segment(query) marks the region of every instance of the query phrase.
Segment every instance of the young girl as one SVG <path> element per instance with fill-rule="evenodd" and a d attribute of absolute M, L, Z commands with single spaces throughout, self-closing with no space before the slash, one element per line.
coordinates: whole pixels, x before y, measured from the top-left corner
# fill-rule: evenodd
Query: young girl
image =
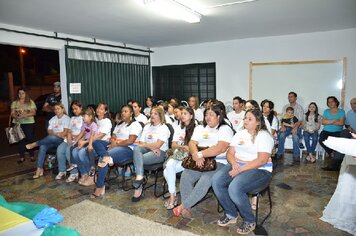
<path fill-rule="evenodd" d="M 71 107 L 73 115 L 70 120 L 70 124 L 67 139 L 58 146 L 56 155 L 58 163 L 58 174 L 55 179 L 60 180 L 66 176 L 66 161 L 71 162 L 71 148 L 77 144 L 83 121 L 82 113 L 83 111 L 81 102 L 77 101 L 73 101 L 71 104 Z M 71 172 L 67 182 L 71 182 L 78 178 L 78 173 L 75 167 Z"/>
<path fill-rule="evenodd" d="M 199 100 L 197 96 L 190 96 L 188 102 L 189 106 L 194 110 L 195 115 L 195 119 L 197 119 L 199 123 L 203 122 L 204 117 L 202 109 L 199 108 Z"/>
<path fill-rule="evenodd" d="M 147 106 L 144 110 L 143 112 L 145 116 L 146 115 L 149 119 L 150 116 L 150 113 L 151 109 L 155 104 L 155 102 L 153 96 L 148 96 L 146 99 L 146 106 Z"/>
<path fill-rule="evenodd" d="M 184 150 L 188 155 L 189 151 L 188 144 L 193 133 L 195 126 L 195 121 L 194 112 L 192 108 L 187 107 L 183 108 L 184 107 L 180 108 L 181 114 L 181 125 L 175 127 L 173 139 L 172 144 L 172 150 L 180 149 Z M 167 182 L 170 195 L 169 200 L 165 204 L 166 209 L 169 210 L 173 209 L 177 204 L 176 192 L 176 188 L 175 184 L 176 180 L 176 173 L 182 172 L 184 169 L 181 164 L 182 162 L 181 160 L 177 160 L 171 157 L 167 162 L 164 171 L 164 176 Z"/>
<path fill-rule="evenodd" d="M 54 107 L 55 116 L 50 119 L 49 122 L 48 131 L 47 129 L 48 135 L 44 138 L 36 142 L 26 145 L 26 149 L 32 149 L 38 146 L 40 147 L 39 150 L 37 164 L 37 169 L 35 174 L 32 178 L 36 179 L 43 176 L 43 168 L 45 160 L 47 150 L 51 148 L 55 148 L 59 146 L 67 136 L 68 130 L 69 130 L 70 120 L 69 116 L 66 115 L 65 109 L 63 104 L 56 104 Z"/>
<path fill-rule="evenodd" d="M 321 123 L 321 117 L 318 112 L 318 107 L 316 103 L 315 102 L 311 102 L 308 107 L 308 111 L 306 112 L 304 117 L 302 126 L 304 139 L 306 147 L 308 154 L 306 158 L 306 160 L 307 160 L 313 163 L 317 160 L 316 159 L 314 155 L 318 139 L 319 134 L 318 131 L 320 129 Z M 312 141 L 311 145 L 310 143 L 310 138 Z"/>
<path fill-rule="evenodd" d="M 81 174 L 81 178 L 78 183 L 81 184 L 81 182 L 85 182 L 88 177 L 88 169 L 90 169 L 90 159 L 93 154 L 92 152 L 89 152 L 89 157 L 86 152 L 89 151 L 89 146 L 92 146 L 93 138 L 98 132 L 98 127 L 95 121 L 95 114 L 93 108 L 87 108 L 83 117 L 83 123 L 80 134 L 78 136 L 78 146 L 72 150 L 73 159 L 73 163 L 71 167 L 72 168 L 78 167 Z"/>

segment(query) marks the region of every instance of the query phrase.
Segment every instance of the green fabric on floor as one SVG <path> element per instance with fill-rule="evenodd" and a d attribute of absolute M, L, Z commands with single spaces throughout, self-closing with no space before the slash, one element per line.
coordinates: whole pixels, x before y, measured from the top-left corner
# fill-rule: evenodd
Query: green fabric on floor
<path fill-rule="evenodd" d="M 23 216 L 32 220 L 35 216 L 45 208 L 49 206 L 48 205 L 42 204 L 38 204 L 23 202 L 14 202 L 8 203 L 2 195 L 0 195 L 0 206 L 17 213 Z"/>
<path fill-rule="evenodd" d="M 47 227 L 41 235 L 42 236 L 59 236 L 57 235 L 64 236 L 80 236 L 80 234 L 75 230 L 64 226 L 56 225 L 52 225 L 54 226 Z"/>

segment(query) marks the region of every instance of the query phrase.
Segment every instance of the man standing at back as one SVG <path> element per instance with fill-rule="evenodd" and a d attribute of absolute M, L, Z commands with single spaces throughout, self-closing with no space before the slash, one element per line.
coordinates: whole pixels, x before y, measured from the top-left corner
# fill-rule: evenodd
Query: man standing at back
<path fill-rule="evenodd" d="M 297 94 L 294 92 L 289 92 L 288 97 L 289 104 L 287 104 L 283 107 L 282 111 L 282 115 L 285 116 L 287 107 L 292 107 L 294 110 L 294 115 L 298 120 L 291 132 L 292 133 L 293 147 L 293 158 L 295 162 L 299 162 L 300 160 L 300 146 L 299 142 L 301 135 L 301 128 L 304 112 L 304 111 L 303 107 L 299 104 L 297 102 Z M 278 144 L 278 148 L 277 157 L 280 158 L 284 153 L 284 143 L 286 137 L 285 133 L 286 129 L 285 127 L 281 127 L 279 131 L 279 141 L 283 140 Z"/>
<path fill-rule="evenodd" d="M 53 84 L 53 93 L 47 96 L 47 97 L 43 106 L 42 110 L 47 113 L 45 123 L 46 130 L 48 128 L 48 124 L 50 119 L 55 115 L 54 110 L 54 105 L 61 102 L 61 92 L 60 81 L 59 83 L 58 81 Z"/>

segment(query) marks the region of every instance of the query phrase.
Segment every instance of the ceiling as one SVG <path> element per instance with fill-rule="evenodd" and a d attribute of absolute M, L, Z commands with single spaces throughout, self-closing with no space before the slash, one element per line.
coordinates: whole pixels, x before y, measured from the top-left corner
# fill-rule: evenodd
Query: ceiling
<path fill-rule="evenodd" d="M 13 25 L 94 38 L 150 47 L 157 47 L 218 41 L 256 37 L 260 37 L 334 30 L 352 28 L 356 28 L 356 0 L 259 0 L 254 2 L 207 9 L 207 7 L 225 3 L 234 2 L 234 0 L 179 0 L 204 13 L 200 23 L 192 24 L 163 17 L 154 13 L 142 4 L 142 0 L 25 0 L 0 0 L 0 22 Z"/>

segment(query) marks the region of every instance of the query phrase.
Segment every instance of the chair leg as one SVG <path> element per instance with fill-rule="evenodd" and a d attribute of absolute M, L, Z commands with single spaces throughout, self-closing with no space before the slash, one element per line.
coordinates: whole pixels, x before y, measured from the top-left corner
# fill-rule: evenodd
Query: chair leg
<path fill-rule="evenodd" d="M 269 205 L 270 205 L 268 214 L 267 214 L 263 220 L 261 221 L 260 225 L 262 225 L 271 214 L 272 210 L 272 202 L 271 198 L 270 189 L 268 185 L 267 190 L 269 201 Z M 258 204 L 258 200 L 257 198 L 257 202 Z M 257 212 L 256 210 L 256 214 L 257 216 Z M 258 211 L 258 208 L 257 209 Z M 257 223 L 256 224 L 257 226 Z"/>

